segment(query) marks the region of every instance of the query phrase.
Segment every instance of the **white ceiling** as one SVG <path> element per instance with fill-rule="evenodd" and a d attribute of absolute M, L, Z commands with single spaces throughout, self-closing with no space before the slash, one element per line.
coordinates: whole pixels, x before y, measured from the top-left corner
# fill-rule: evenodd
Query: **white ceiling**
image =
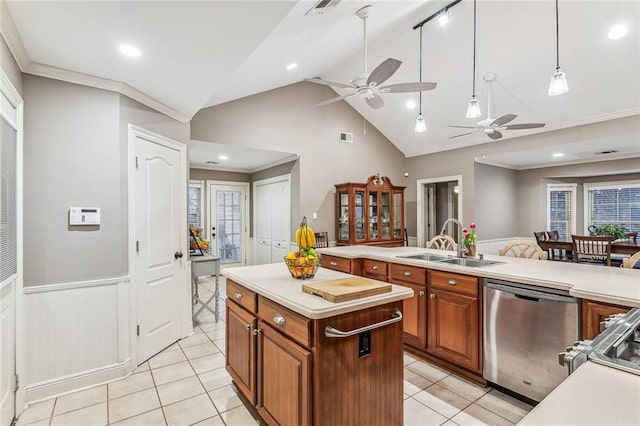
<path fill-rule="evenodd" d="M 33 63 L 123 82 L 189 118 L 202 108 L 286 85 L 314 76 L 345 82 L 362 72 L 362 23 L 353 12 L 366 4 L 374 4 L 368 21 L 369 71 L 389 56 L 404 62 L 388 84 L 418 80 L 418 32 L 411 27 L 449 1 L 368 1 L 344 0 L 330 13 L 323 15 L 305 15 L 316 1 L 117 1 L 29 1 L 5 0 L 28 56 Z M 568 78 L 570 93 L 555 98 L 546 95 L 549 78 L 555 67 L 554 1 L 477 0 L 477 94 L 486 115 L 486 88 L 481 77 L 491 70 L 499 76 L 494 86 L 493 117 L 512 112 L 519 116 L 513 123 L 546 122 L 546 128 L 505 134 L 505 138 L 577 124 L 640 113 L 640 1 L 589 0 L 560 2 L 560 63 Z M 486 136 L 472 135 L 450 140 L 450 136 L 460 133 L 446 125 L 474 125 L 464 114 L 471 91 L 472 49 L 472 1 L 464 0 L 452 9 L 449 25 L 441 28 L 434 19 L 423 27 L 423 80 L 438 82 L 436 90 L 423 93 L 423 110 L 430 130 L 423 135 L 412 132 L 418 109 L 408 110 L 404 102 L 417 94 L 384 94 L 385 108 L 376 111 L 367 107 L 362 99 L 354 98 L 348 102 L 393 142 L 407 157 L 486 142 Z M 121 42 L 136 44 L 143 52 L 139 59 L 122 58 L 115 47 Z M 630 33 L 620 41 L 607 39 L 608 28 L 617 23 L 627 23 Z M 640 118 L 637 132 L 628 136 L 625 142 L 640 156 Z M 604 138 L 588 142 L 600 150 L 623 142 Z M 291 61 L 300 64 L 293 72 L 284 69 Z"/>
<path fill-rule="evenodd" d="M 297 154 L 242 147 L 242 146 L 231 145 L 201 141 L 191 140 L 188 145 L 189 149 L 189 162 L 193 168 L 253 173 L 264 169 L 296 160 L 298 156 Z M 219 156 L 225 156 L 227 159 L 220 159 Z M 216 164 L 206 163 L 208 162 L 213 162 Z"/>

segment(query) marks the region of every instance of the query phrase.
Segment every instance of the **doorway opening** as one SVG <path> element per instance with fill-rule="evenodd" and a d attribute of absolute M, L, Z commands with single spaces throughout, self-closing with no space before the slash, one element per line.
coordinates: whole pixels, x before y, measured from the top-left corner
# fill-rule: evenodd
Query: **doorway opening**
<path fill-rule="evenodd" d="M 459 174 L 458 176 L 452 176 L 424 179 L 417 180 L 417 245 L 420 247 L 425 247 L 427 242 L 436 235 L 440 234 L 444 222 L 449 218 L 455 218 L 462 221 L 462 178 Z M 445 230 L 446 234 L 459 241 L 458 228 L 450 223 Z"/>

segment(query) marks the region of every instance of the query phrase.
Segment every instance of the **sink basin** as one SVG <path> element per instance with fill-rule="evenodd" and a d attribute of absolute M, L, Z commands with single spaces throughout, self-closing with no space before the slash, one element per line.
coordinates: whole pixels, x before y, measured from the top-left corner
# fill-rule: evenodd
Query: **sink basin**
<path fill-rule="evenodd" d="M 445 260 L 450 258 L 446 256 L 445 256 L 426 253 L 420 253 L 422 254 L 410 255 L 398 256 L 396 257 L 402 258 L 415 259 L 427 261 L 431 261 L 436 262 Z"/>
<path fill-rule="evenodd" d="M 442 260 L 439 262 L 444 263 L 453 264 L 461 266 L 474 267 L 482 267 L 500 264 L 506 263 L 504 262 L 494 261 L 490 260 L 470 258 L 450 258 L 448 259 Z"/>

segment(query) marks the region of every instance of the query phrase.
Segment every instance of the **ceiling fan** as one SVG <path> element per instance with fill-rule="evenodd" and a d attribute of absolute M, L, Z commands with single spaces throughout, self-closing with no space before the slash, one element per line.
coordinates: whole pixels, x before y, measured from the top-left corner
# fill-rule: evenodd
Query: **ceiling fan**
<path fill-rule="evenodd" d="M 489 84 L 488 97 L 487 118 L 478 122 L 476 126 L 462 126 L 450 125 L 447 127 L 469 129 L 473 129 L 473 131 L 449 137 L 451 139 L 472 134 L 477 132 L 481 132 L 485 134 L 491 139 L 496 140 L 502 137 L 502 131 L 509 130 L 520 130 L 544 127 L 546 123 L 526 123 L 506 125 L 518 116 L 514 114 L 506 114 L 495 119 L 491 117 L 491 105 L 492 85 L 497 76 L 494 72 L 489 72 L 483 76 L 484 81 Z"/>
<path fill-rule="evenodd" d="M 402 62 L 393 58 L 388 58 L 380 64 L 369 74 L 367 70 L 367 52 L 366 23 L 371 5 L 367 5 L 354 12 L 363 22 L 364 54 L 364 74 L 351 79 L 349 83 L 343 83 L 326 80 L 318 77 L 314 78 L 305 78 L 304 81 L 324 85 L 342 88 L 351 90 L 347 94 L 326 100 L 315 105 L 317 107 L 326 105 L 355 96 L 358 96 L 365 99 L 366 103 L 373 109 L 379 109 L 384 106 L 384 102 L 380 94 L 387 93 L 403 93 L 424 91 L 435 89 L 437 83 L 427 82 L 413 82 L 393 84 L 384 86 L 379 86 L 392 76 L 399 68 Z"/>

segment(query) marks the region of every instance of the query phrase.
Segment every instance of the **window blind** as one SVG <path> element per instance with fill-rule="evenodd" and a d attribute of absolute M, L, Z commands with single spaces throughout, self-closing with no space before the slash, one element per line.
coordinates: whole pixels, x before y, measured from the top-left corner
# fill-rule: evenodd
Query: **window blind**
<path fill-rule="evenodd" d="M 188 202 L 188 223 L 193 226 L 197 228 L 203 228 L 202 211 L 202 185 L 199 183 L 189 183 Z"/>
<path fill-rule="evenodd" d="M 640 183 L 635 184 L 613 185 L 591 185 L 586 188 L 588 196 L 587 211 L 587 225 L 596 225 L 615 224 L 623 226 L 630 232 L 640 232 Z"/>
<path fill-rule="evenodd" d="M 4 281 L 13 275 L 17 273 L 17 240 L 16 193 L 16 156 L 17 134 L 14 128 L 4 119 L 0 117 L 0 282 Z"/>
<path fill-rule="evenodd" d="M 569 238 L 572 233 L 575 233 L 575 185 L 570 186 L 564 185 L 557 185 L 549 184 L 548 189 L 547 211 L 548 217 L 548 227 L 550 231 L 558 231 L 560 239 Z"/>

